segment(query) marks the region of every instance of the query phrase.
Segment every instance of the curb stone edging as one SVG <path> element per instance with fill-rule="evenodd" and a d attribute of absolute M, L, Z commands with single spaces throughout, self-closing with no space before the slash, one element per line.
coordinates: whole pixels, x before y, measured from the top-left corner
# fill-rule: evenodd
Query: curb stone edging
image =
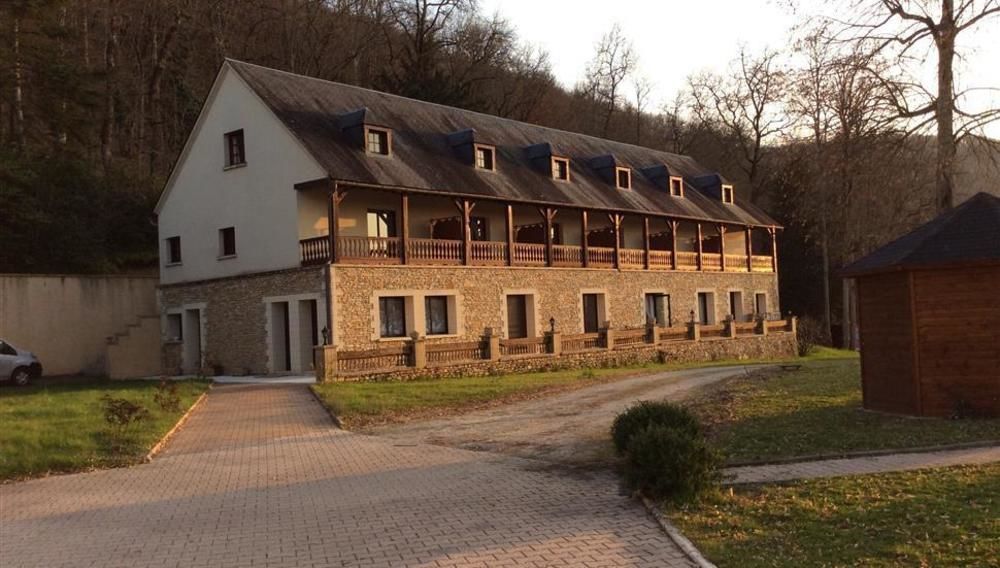
<path fill-rule="evenodd" d="M 312 387 L 312 385 L 307 385 L 307 389 L 316 401 L 324 410 L 335 426 L 339 429 L 347 431 L 347 429 L 342 421 L 316 392 Z"/>
<path fill-rule="evenodd" d="M 784 465 L 810 462 L 885 456 L 886 455 L 924 453 L 1000 446 L 1000 440 L 981 440 L 976 441 L 930 446 L 922 446 L 906 448 L 888 448 L 876 450 L 864 450 L 853 452 L 818 454 L 758 461 L 735 462 L 724 465 L 723 469 L 728 469 L 774 465 Z"/>
<path fill-rule="evenodd" d="M 662 529 L 673 542 L 683 551 L 686 556 L 700 568 L 717 568 L 717 566 L 704 557 L 694 544 L 677 529 L 648 498 L 642 496 L 641 501 L 649 513 L 657 522 Z"/>
<path fill-rule="evenodd" d="M 144 458 L 144 463 L 149 463 L 163 450 L 167 443 L 186 422 L 193 413 L 203 402 L 214 385 L 210 384 L 208 389 L 200 395 L 198 399 L 193 403 L 177 422 L 150 450 Z"/>

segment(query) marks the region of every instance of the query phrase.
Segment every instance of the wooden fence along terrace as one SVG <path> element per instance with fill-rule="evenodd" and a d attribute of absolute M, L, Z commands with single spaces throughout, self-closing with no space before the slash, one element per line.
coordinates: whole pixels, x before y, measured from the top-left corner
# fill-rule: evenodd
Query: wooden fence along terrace
<path fill-rule="evenodd" d="M 608 328 L 595 333 L 570 334 L 552 333 L 539 337 L 508 339 L 493 335 L 489 331 L 479 340 L 428 343 L 425 338 L 416 337 L 365 350 L 336 350 L 331 347 L 317 347 L 317 353 L 327 348 L 325 362 L 335 370 L 332 375 L 349 377 L 390 371 L 405 368 L 421 368 L 513 359 L 551 357 L 589 352 L 633 349 L 653 347 L 671 342 L 717 340 L 781 333 L 796 333 L 796 321 L 794 317 L 779 320 L 759 320 L 755 322 L 738 322 L 730 321 L 716 325 L 703 325 L 690 323 L 683 327 L 667 327 L 649 326 L 637 328 Z"/>

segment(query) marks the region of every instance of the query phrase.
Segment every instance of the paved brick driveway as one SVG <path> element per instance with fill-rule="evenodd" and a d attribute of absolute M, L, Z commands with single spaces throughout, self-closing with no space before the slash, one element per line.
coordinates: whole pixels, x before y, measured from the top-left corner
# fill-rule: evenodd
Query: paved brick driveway
<path fill-rule="evenodd" d="M 0 566 L 688 566 L 688 561 L 637 503 L 618 494 L 616 480 L 608 473 L 571 473 L 528 460 L 436 446 L 407 444 L 337 430 L 303 386 L 225 386 L 216 388 L 163 454 L 152 463 L 132 468 L 54 477 L 0 486 Z"/>

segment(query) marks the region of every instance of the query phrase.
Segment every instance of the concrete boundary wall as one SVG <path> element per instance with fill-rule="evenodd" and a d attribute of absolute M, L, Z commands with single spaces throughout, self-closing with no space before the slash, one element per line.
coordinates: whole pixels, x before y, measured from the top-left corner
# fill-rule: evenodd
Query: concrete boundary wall
<path fill-rule="evenodd" d="M 107 373 L 106 355 L 109 337 L 124 333 L 139 322 L 140 316 L 154 316 L 158 314 L 156 288 L 159 280 L 155 277 L 104 275 L 43 275 L 1 274 L 0 279 L 0 337 L 21 348 L 33 351 L 41 359 L 45 375 L 85 374 L 99 375 Z M 158 364 L 158 351 L 150 354 Z"/>

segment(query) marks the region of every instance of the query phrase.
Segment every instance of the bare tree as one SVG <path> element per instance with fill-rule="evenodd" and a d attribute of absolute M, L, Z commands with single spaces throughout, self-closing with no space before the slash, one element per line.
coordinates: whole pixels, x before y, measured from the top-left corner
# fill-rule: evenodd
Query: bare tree
<path fill-rule="evenodd" d="M 644 117 L 644 113 L 649 102 L 649 98 L 653 87 L 652 83 L 646 76 L 639 76 L 634 78 L 633 83 L 635 102 L 635 144 L 642 145 L 642 128 Z"/>
<path fill-rule="evenodd" d="M 617 22 L 602 38 L 596 47 L 596 54 L 587 66 L 585 82 L 586 89 L 600 106 L 604 115 L 601 135 L 607 137 L 613 115 L 622 102 L 622 87 L 627 79 L 635 70 L 637 59 L 631 43 L 624 34 Z"/>
<path fill-rule="evenodd" d="M 784 71 L 778 65 L 778 52 L 766 50 L 758 57 L 751 56 L 745 48 L 741 48 L 740 55 L 727 76 L 705 73 L 689 78 L 689 86 L 692 98 L 691 111 L 700 122 L 734 141 L 741 168 L 750 184 L 748 197 L 752 202 L 758 195 L 762 162 L 767 152 L 765 143 L 783 132 L 788 125 L 788 120 L 781 107 L 785 94 L 786 83 Z"/>
<path fill-rule="evenodd" d="M 927 89 L 916 80 L 886 80 L 891 85 L 898 117 L 912 121 L 911 131 L 919 131 L 933 122 L 936 126 L 936 198 L 938 209 L 950 208 L 954 201 L 957 147 L 964 137 L 982 132 L 984 126 L 1000 118 L 1000 108 L 988 108 L 975 111 L 961 107 L 973 87 L 956 92 L 954 66 L 957 53 L 957 38 L 965 32 L 1000 14 L 1000 0 L 854 0 L 851 9 L 859 17 L 849 20 L 830 19 L 839 26 L 832 40 L 856 43 L 873 52 L 890 54 L 902 64 L 921 46 L 932 46 L 937 53 L 936 86 Z"/>

